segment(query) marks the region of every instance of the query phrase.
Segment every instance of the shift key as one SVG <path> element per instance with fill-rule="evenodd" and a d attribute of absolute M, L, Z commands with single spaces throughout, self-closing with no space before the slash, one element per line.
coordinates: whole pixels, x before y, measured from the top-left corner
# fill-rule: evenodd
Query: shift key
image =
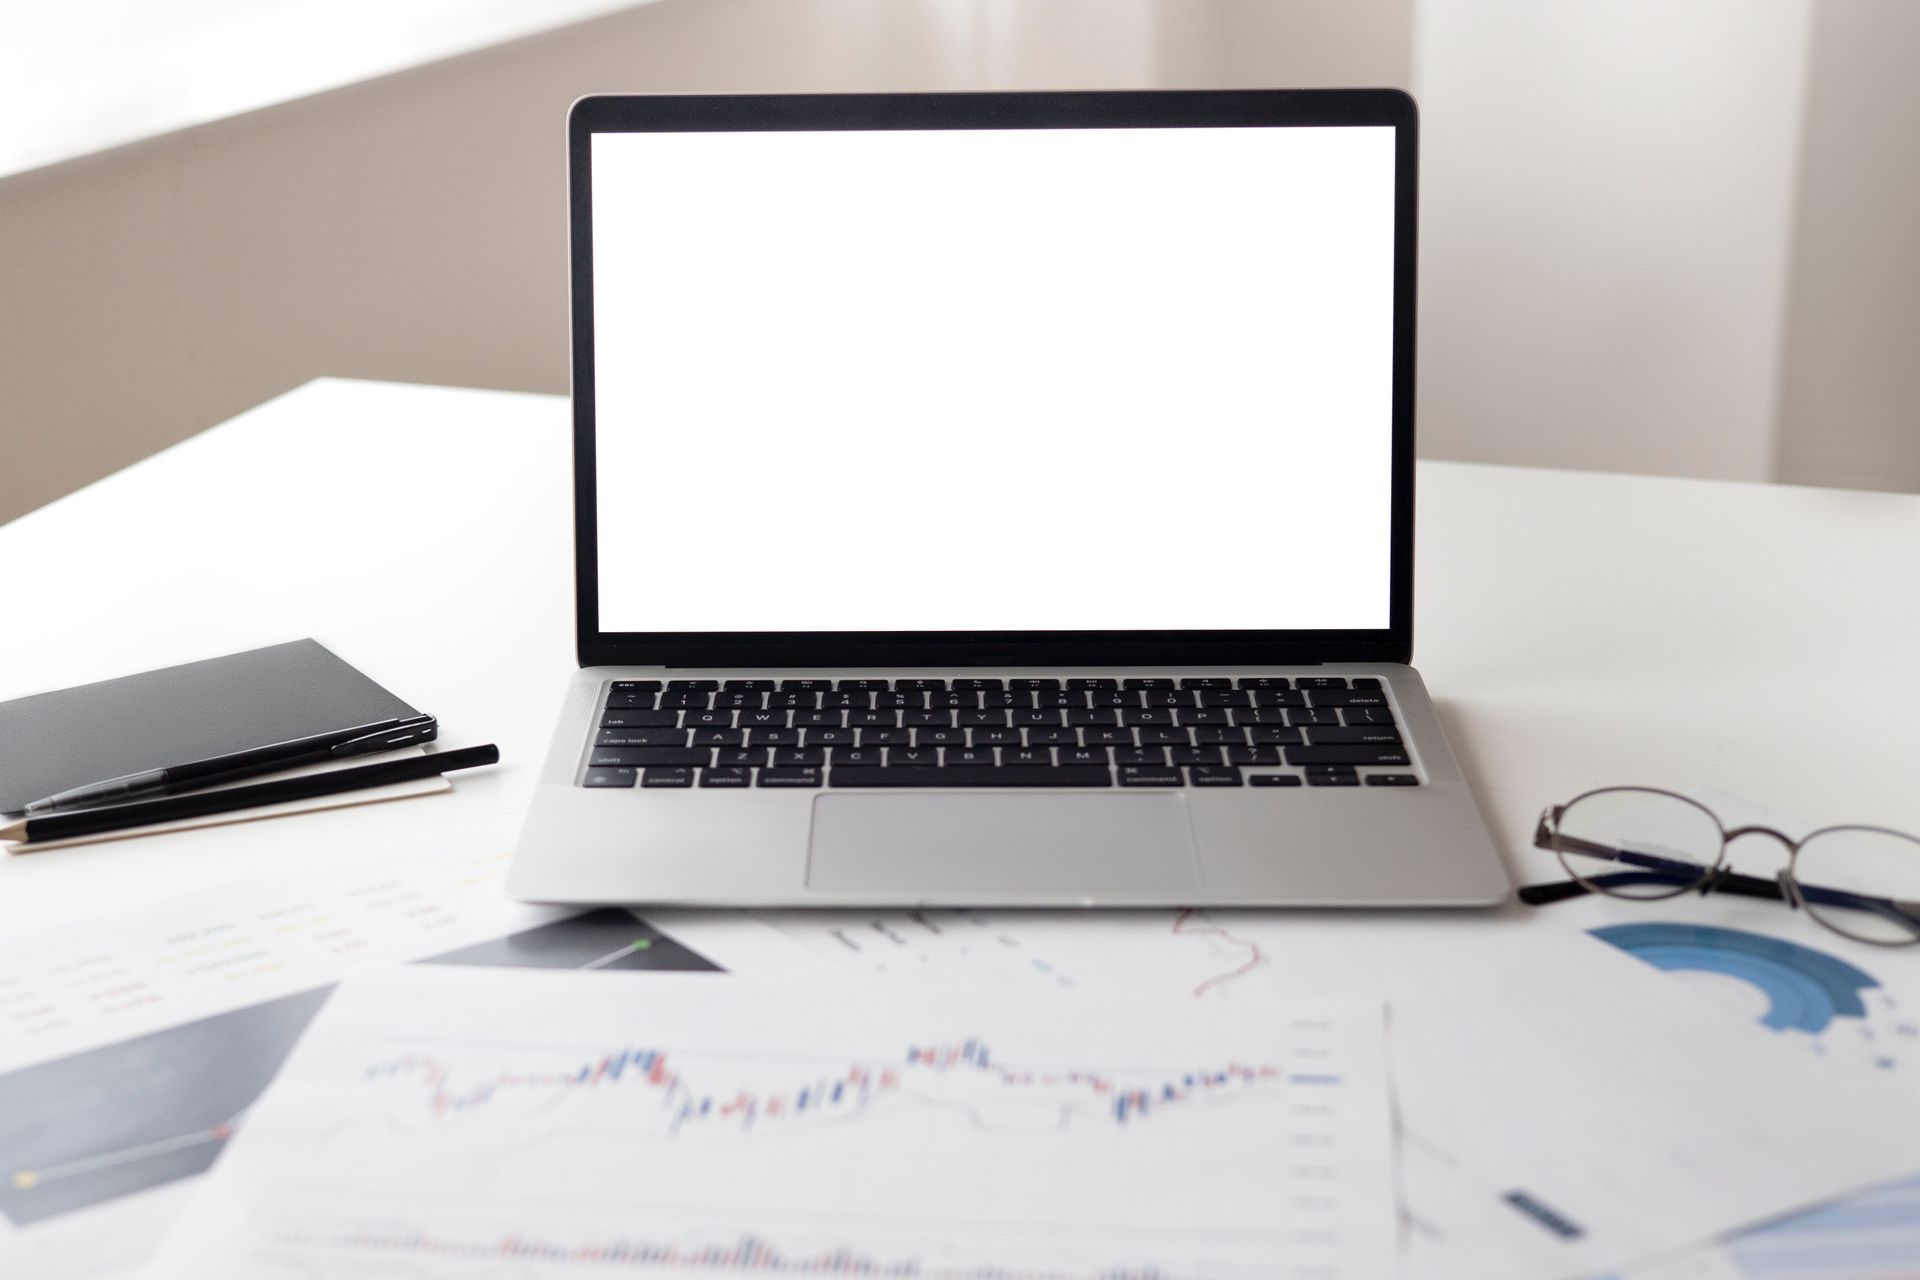
<path fill-rule="evenodd" d="M 1291 766 L 1326 765 L 1410 765 L 1410 760 L 1403 748 L 1389 745 L 1331 745 L 1327 746 L 1288 746 L 1283 748 L 1287 764 Z"/>

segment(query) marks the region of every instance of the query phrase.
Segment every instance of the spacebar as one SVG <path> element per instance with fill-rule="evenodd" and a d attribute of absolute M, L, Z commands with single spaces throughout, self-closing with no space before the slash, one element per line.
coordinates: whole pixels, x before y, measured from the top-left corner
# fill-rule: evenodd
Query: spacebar
<path fill-rule="evenodd" d="M 907 767 L 836 765 L 827 772 L 830 787 L 914 787 L 937 788 L 966 787 L 1104 787 L 1112 785 L 1109 769 L 1100 765 Z"/>

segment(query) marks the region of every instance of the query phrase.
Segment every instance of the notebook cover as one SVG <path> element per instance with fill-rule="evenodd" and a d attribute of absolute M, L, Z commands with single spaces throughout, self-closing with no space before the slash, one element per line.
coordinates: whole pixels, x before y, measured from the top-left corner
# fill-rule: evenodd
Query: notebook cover
<path fill-rule="evenodd" d="M 311 639 L 304 640 L 0 703 L 0 812 L 19 813 L 29 802 L 66 789 L 151 768 L 163 767 L 418 713 L 413 708 Z"/>

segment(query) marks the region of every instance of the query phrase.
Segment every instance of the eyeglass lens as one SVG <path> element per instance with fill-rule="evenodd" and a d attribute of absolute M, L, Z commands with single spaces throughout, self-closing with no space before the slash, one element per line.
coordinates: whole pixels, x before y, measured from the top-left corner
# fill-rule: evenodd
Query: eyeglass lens
<path fill-rule="evenodd" d="M 1645 788 L 1613 788 L 1587 793 L 1565 806 L 1554 826 L 1552 847 L 1570 876 L 1589 888 L 1615 896 L 1644 900 L 1675 896 L 1703 883 L 1721 857 L 1724 835 L 1715 817 L 1698 804 L 1677 795 Z"/>
<path fill-rule="evenodd" d="M 1834 827 L 1813 833 L 1802 842 L 1794 864 L 1794 874 L 1807 913 L 1835 931 L 1858 940 L 1885 945 L 1920 942 L 1920 840 L 1904 834 L 1872 827 Z"/>

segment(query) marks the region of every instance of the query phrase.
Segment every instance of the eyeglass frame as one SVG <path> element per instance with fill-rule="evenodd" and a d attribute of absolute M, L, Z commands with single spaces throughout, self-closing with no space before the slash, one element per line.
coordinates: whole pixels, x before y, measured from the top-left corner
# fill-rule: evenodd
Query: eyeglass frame
<path fill-rule="evenodd" d="M 1662 788 L 1634 785 L 1593 788 L 1563 803 L 1543 809 L 1532 840 L 1535 847 L 1552 851 L 1571 881 L 1523 886 L 1516 893 L 1526 905 L 1545 905 L 1594 892 L 1631 901 L 1663 901 L 1697 890 L 1702 896 L 1714 892 L 1785 902 L 1791 910 L 1801 910 L 1809 901 L 1893 917 L 1913 931 L 1904 941 L 1875 940 L 1844 931 L 1809 908 L 1807 915 L 1819 925 L 1849 940 L 1882 947 L 1902 947 L 1920 944 L 1920 915 L 1906 911 L 1901 901 L 1800 883 L 1795 870 L 1801 849 L 1817 837 L 1837 831 L 1861 831 L 1901 838 L 1920 846 L 1920 837 L 1891 828 L 1864 824 L 1836 824 L 1817 829 L 1796 840 L 1777 829 L 1754 823 L 1729 830 L 1714 811 L 1693 798 Z M 1556 827 L 1563 815 L 1582 800 L 1611 792 L 1636 792 L 1678 800 L 1702 812 L 1721 834 L 1720 845 L 1713 863 L 1703 866 L 1600 845 L 1561 834 Z M 1788 848 L 1788 861 L 1771 880 L 1734 871 L 1726 863 L 1728 845 L 1749 834 L 1769 837 Z M 1618 883 L 1636 877 L 1670 878 L 1683 868 L 1694 878 L 1665 893 L 1643 896 L 1610 893 L 1602 878 Z M 1604 877 L 1583 877 L 1567 862 L 1565 845 L 1577 846 L 1570 851 L 1648 869 L 1608 874 Z"/>

